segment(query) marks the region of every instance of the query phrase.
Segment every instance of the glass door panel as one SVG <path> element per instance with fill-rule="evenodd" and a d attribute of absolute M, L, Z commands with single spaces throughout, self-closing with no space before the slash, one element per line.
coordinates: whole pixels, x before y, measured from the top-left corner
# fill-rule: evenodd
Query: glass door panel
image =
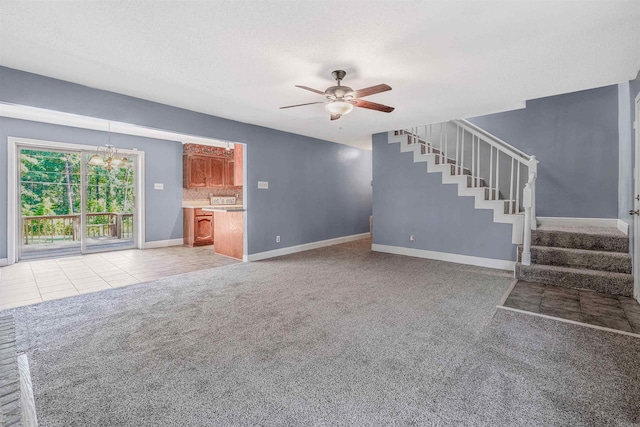
<path fill-rule="evenodd" d="M 19 148 L 19 172 L 20 208 L 19 231 L 20 241 L 19 260 L 79 254 L 81 250 L 80 222 L 81 218 L 81 155 L 77 153 L 54 150 Z"/>
<path fill-rule="evenodd" d="M 95 162 L 96 153 L 85 153 L 83 155 L 85 174 L 84 189 L 85 193 L 84 202 L 84 219 L 83 223 L 85 238 L 83 252 L 91 252 L 132 248 L 135 247 L 135 226 L 134 167 L 135 162 L 130 155 L 126 159 L 115 157 L 103 156 Z M 115 158 L 120 161 L 111 162 Z"/>

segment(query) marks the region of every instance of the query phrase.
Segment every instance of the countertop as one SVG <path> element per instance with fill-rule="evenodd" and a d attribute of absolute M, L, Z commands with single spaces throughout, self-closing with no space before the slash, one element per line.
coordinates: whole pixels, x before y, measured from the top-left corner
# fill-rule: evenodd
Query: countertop
<path fill-rule="evenodd" d="M 221 212 L 230 212 L 245 211 L 244 207 L 242 203 L 231 205 L 211 205 L 206 203 L 206 201 L 185 201 L 182 205 L 183 208 L 201 209 L 206 211 Z"/>
<path fill-rule="evenodd" d="M 200 207 L 203 211 L 218 212 L 241 212 L 245 211 L 243 205 L 211 205 L 213 206 Z"/>

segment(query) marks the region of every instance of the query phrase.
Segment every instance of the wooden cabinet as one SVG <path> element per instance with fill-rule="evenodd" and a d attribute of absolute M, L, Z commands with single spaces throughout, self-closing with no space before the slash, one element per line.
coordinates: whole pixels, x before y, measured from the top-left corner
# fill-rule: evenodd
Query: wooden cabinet
<path fill-rule="evenodd" d="M 228 160 L 227 162 L 227 166 L 225 171 L 226 175 L 225 180 L 227 187 L 232 187 L 236 186 L 235 181 L 234 168 L 235 164 L 234 160 Z"/>
<path fill-rule="evenodd" d="M 234 153 L 234 186 L 243 186 L 243 148 L 242 144 L 235 144 Z"/>
<path fill-rule="evenodd" d="M 212 245 L 214 242 L 214 219 L 213 212 L 208 212 L 201 209 L 193 208 L 183 208 L 183 241 L 185 245 L 192 246 L 197 246 Z"/>
<path fill-rule="evenodd" d="M 227 183 L 225 175 L 226 165 L 227 160 L 223 158 L 211 157 L 208 163 L 209 167 L 208 171 L 208 175 L 207 188 L 225 187 Z"/>
<path fill-rule="evenodd" d="M 183 163 L 184 167 L 185 182 L 188 182 L 188 188 L 202 188 L 207 187 L 207 179 L 210 167 L 209 162 L 209 158 L 204 156 L 196 156 L 186 157 L 185 155 Z"/>
<path fill-rule="evenodd" d="M 215 222 L 214 227 L 217 238 L 214 247 L 214 253 L 223 255 L 242 260 L 243 258 L 244 212 L 215 212 Z"/>
<path fill-rule="evenodd" d="M 236 149 L 228 151 L 224 148 L 191 144 L 185 144 L 183 148 L 183 186 L 186 188 L 230 188 L 242 186 L 242 173 L 241 168 L 242 160 L 240 160 L 240 171 L 238 171 L 238 165 Z M 240 148 L 240 159 L 242 159 L 242 149 Z M 241 179 L 236 179 L 239 174 Z M 238 143 L 237 147 L 241 147 Z"/>

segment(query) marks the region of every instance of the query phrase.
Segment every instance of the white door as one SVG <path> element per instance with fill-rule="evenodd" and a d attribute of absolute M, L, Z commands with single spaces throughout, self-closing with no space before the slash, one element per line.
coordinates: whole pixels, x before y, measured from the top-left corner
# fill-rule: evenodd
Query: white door
<path fill-rule="evenodd" d="M 640 210 L 640 93 L 635 100 L 634 128 L 635 138 L 635 156 L 634 179 L 634 210 Z M 634 230 L 633 234 L 634 240 L 633 266 L 634 282 L 634 296 L 640 303 L 640 215 L 633 215 L 633 226 Z"/>

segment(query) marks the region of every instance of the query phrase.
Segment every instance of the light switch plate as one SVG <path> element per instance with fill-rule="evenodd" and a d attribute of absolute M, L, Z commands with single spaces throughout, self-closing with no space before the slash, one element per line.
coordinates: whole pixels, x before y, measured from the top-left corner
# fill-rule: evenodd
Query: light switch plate
<path fill-rule="evenodd" d="M 266 181 L 258 181 L 258 189 L 268 189 L 268 182 Z"/>
<path fill-rule="evenodd" d="M 163 190 L 164 188 L 164 184 L 162 183 L 154 183 L 154 189 L 157 190 Z"/>

